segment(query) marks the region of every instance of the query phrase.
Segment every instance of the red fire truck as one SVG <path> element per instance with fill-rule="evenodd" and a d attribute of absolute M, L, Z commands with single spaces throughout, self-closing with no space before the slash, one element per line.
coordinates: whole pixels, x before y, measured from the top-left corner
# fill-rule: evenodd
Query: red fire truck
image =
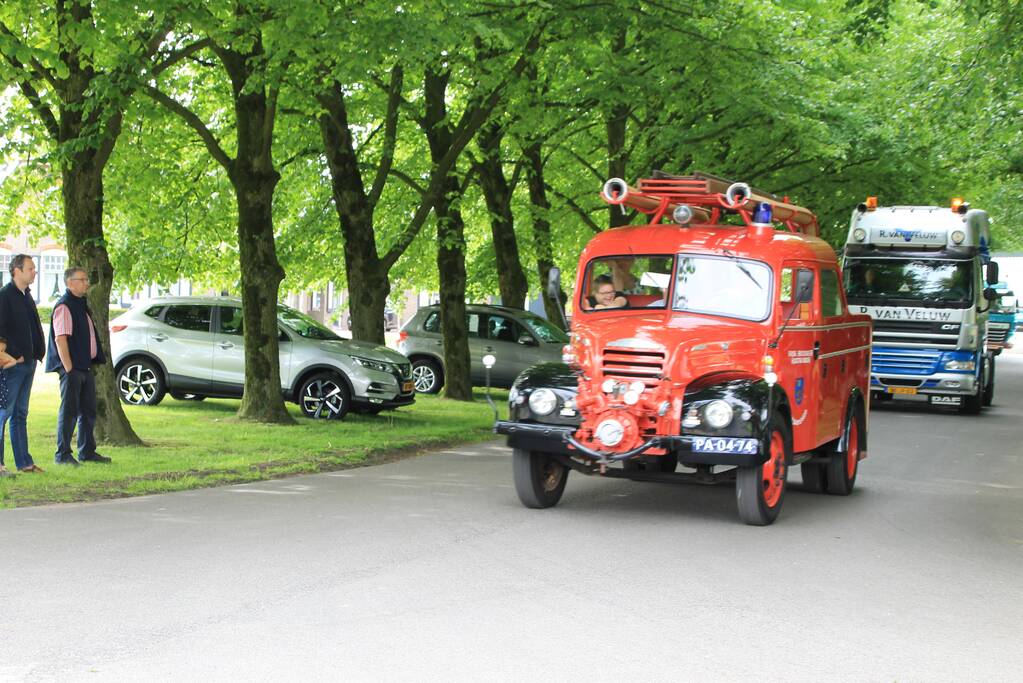
<path fill-rule="evenodd" d="M 766 525 L 775 521 L 784 500 L 788 468 L 799 463 L 805 488 L 841 496 L 852 492 L 860 461 L 866 457 L 871 331 L 870 316 L 849 314 L 835 252 L 818 235 L 817 219 L 810 211 L 766 192 L 704 173 L 677 177 L 657 172 L 634 188 L 619 179 L 608 180 L 601 194 L 607 203 L 649 214 L 649 224 L 611 229 L 594 237 L 581 254 L 573 299 L 571 342 L 565 349 L 564 362 L 536 365 L 519 376 L 509 396 L 509 420 L 498 420 L 494 430 L 509 437 L 517 493 L 525 506 L 540 509 L 558 504 L 570 472 L 654 482 L 735 483 L 739 515 L 747 524 Z M 557 271 L 552 271 L 549 289 L 560 290 Z"/>

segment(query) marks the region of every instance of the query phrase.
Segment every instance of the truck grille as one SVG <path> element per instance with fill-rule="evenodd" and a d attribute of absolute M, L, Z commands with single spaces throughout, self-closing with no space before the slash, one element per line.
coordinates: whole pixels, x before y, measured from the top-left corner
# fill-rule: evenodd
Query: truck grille
<path fill-rule="evenodd" d="M 941 358 L 942 352 L 922 349 L 889 349 L 881 347 L 875 347 L 872 351 L 872 373 L 879 375 L 928 375 L 938 372 Z"/>
<path fill-rule="evenodd" d="M 921 322 L 913 321 L 888 321 L 874 319 L 873 343 L 877 344 L 894 345 L 913 348 L 925 348 L 956 349 L 960 328 L 960 323 Z"/>
<path fill-rule="evenodd" d="M 602 370 L 605 377 L 628 381 L 641 380 L 649 387 L 656 385 L 662 377 L 665 354 L 659 351 L 644 351 L 625 349 L 605 348 L 603 355 Z"/>
<path fill-rule="evenodd" d="M 989 344 L 996 344 L 1000 345 L 1005 343 L 1008 335 L 1010 325 L 1007 323 L 995 323 L 989 322 L 988 327 L 987 340 Z"/>

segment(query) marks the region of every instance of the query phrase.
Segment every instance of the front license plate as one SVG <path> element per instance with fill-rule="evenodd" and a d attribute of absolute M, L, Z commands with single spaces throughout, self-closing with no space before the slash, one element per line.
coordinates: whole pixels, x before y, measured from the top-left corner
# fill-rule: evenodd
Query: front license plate
<path fill-rule="evenodd" d="M 408 393 L 412 392 L 413 388 L 413 382 L 409 381 L 402 384 L 402 393 Z"/>
<path fill-rule="evenodd" d="M 758 440 L 751 438 L 729 438 L 707 437 L 694 437 L 692 447 L 694 452 L 709 453 L 754 454 L 758 452 Z"/>
<path fill-rule="evenodd" d="M 917 388 L 913 387 L 887 387 L 886 392 L 892 394 L 909 395 L 913 395 L 917 394 Z"/>

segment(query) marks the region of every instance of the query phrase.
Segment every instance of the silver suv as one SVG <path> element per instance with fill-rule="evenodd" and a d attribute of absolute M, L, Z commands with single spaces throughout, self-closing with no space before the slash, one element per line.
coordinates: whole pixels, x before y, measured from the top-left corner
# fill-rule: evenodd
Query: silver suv
<path fill-rule="evenodd" d="M 156 405 L 168 393 L 178 400 L 200 400 L 206 397 L 240 397 L 243 392 L 245 366 L 241 300 L 222 297 L 166 297 L 140 303 L 111 322 L 111 347 L 119 391 L 123 402 L 138 405 Z M 278 305 L 281 389 L 286 399 L 298 403 L 304 414 L 312 418 L 341 419 L 350 409 L 371 414 L 415 402 L 410 360 L 385 346 L 344 339 L 311 318 L 289 307 Z"/>
<path fill-rule="evenodd" d="M 537 363 L 562 360 L 562 347 L 569 342 L 566 333 L 546 320 L 530 312 L 501 306 L 481 305 L 467 305 L 467 321 L 472 381 L 474 385 L 484 385 L 485 376 L 482 360 L 484 355 L 493 354 L 497 361 L 491 372 L 491 385 L 497 387 L 510 387 L 520 372 Z M 440 329 L 439 305 L 432 305 L 420 309 L 399 333 L 398 350 L 412 360 L 412 372 L 416 391 L 423 393 L 437 393 L 444 384 L 443 345 Z"/>

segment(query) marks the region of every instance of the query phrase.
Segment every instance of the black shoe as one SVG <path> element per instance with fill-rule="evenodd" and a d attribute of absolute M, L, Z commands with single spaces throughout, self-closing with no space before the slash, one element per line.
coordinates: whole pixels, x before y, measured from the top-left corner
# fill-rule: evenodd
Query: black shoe
<path fill-rule="evenodd" d="M 71 456 L 68 456 L 64 458 L 55 458 L 55 463 L 59 465 L 71 465 L 75 467 L 79 466 L 80 462 Z"/>
<path fill-rule="evenodd" d="M 81 462 L 106 463 L 111 463 L 111 458 L 102 455 L 98 453 L 96 453 L 91 456 L 83 457 L 80 458 Z"/>

